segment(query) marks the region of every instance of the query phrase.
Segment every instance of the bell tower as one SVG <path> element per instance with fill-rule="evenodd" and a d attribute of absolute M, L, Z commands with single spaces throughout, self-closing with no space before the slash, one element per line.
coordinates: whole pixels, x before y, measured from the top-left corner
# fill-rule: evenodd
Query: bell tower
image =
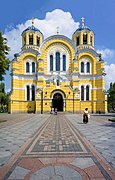
<path fill-rule="evenodd" d="M 82 48 L 87 48 L 94 49 L 94 33 L 89 27 L 85 26 L 85 20 L 83 16 L 81 19 L 82 20 L 81 25 L 82 26 L 78 28 L 74 33 L 72 37 L 72 39 L 75 44 L 77 48 L 77 50 L 84 49 Z"/>
<path fill-rule="evenodd" d="M 41 31 L 34 26 L 34 18 L 32 18 L 32 25 L 30 26 L 22 32 L 22 50 L 29 48 L 36 49 L 34 50 L 39 50 L 40 45 L 41 45 L 44 40 L 43 33 L 42 35 Z"/>

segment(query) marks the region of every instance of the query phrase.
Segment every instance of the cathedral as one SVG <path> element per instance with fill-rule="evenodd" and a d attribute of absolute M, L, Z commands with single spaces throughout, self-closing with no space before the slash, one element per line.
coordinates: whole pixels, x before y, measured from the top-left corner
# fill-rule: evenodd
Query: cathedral
<path fill-rule="evenodd" d="M 101 55 L 95 51 L 94 42 L 94 33 L 89 27 L 85 26 L 84 18 L 82 18 L 81 26 L 74 32 L 71 39 L 66 36 L 60 34 L 57 28 L 57 33 L 45 39 L 43 33 L 38 29 L 34 25 L 34 19 L 32 19 L 32 25 L 30 26 L 22 32 L 22 45 L 21 52 L 14 54 L 14 58 L 11 63 L 12 70 L 11 71 L 11 93 L 9 107 L 9 113 L 50 113 L 51 109 L 57 108 L 57 111 L 64 112 L 81 113 L 86 107 L 92 113 L 98 113 L 100 110 L 103 114 L 107 112 L 107 95 L 105 89 L 105 75 L 104 62 L 101 57 Z"/>

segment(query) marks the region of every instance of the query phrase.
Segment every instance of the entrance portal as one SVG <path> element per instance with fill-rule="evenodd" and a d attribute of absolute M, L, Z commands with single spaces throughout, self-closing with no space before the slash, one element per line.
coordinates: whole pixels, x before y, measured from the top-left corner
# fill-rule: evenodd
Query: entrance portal
<path fill-rule="evenodd" d="M 63 111 L 63 98 L 61 94 L 60 93 L 56 93 L 53 97 L 52 102 L 52 106 L 54 109 L 57 108 L 57 111 Z"/>

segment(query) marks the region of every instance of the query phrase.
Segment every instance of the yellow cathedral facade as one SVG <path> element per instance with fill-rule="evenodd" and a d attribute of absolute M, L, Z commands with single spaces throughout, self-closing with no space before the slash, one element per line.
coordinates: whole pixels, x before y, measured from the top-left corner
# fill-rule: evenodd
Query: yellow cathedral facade
<path fill-rule="evenodd" d="M 101 57 L 101 54 L 96 53 L 94 46 L 94 33 L 89 27 L 85 26 L 84 21 L 83 17 L 81 26 L 74 32 L 71 39 L 63 35 L 59 34 L 58 28 L 56 34 L 44 39 L 44 36 L 41 31 L 34 26 L 34 18 L 32 21 L 32 25 L 30 26 L 22 32 L 22 47 L 21 52 L 15 54 L 11 64 L 12 68 L 11 77 L 11 94 L 9 106 L 9 113 L 49 113 L 52 108 L 57 108 L 57 111 L 64 112 L 80 113 L 87 107 L 91 113 L 96 113 L 100 110 L 103 114 L 107 112 L 107 95 L 105 89 L 105 75 L 104 62 Z"/>

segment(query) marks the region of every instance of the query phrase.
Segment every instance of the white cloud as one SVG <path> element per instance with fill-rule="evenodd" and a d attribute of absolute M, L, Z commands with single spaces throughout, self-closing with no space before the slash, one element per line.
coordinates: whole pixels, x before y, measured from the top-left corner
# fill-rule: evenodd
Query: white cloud
<path fill-rule="evenodd" d="M 35 21 L 35 27 L 36 27 L 43 33 L 45 38 L 51 35 L 53 35 L 57 33 L 57 27 L 59 27 L 59 34 L 62 34 L 67 36 L 71 38 L 74 31 L 78 28 L 79 24 L 79 22 L 75 22 L 70 13 L 69 12 L 65 12 L 59 9 L 57 9 L 51 12 L 47 12 L 46 15 L 45 19 L 40 20 L 36 18 Z M 31 20 L 27 20 L 24 24 L 19 24 L 14 28 L 11 29 L 11 26 L 10 28 L 11 30 L 10 31 L 8 30 L 9 28 L 6 29 L 4 35 L 7 39 L 8 40 L 8 44 L 11 48 L 10 55 L 9 53 L 10 58 L 13 58 L 13 55 L 18 52 L 20 52 L 21 48 L 21 44 L 22 40 L 21 39 L 21 35 L 22 31 L 28 27 L 29 26 L 31 26 Z"/>
<path fill-rule="evenodd" d="M 59 34 L 62 34 L 67 36 L 71 38 L 74 31 L 78 28 L 79 24 L 79 22 L 75 22 L 70 13 L 69 12 L 65 12 L 59 9 L 57 9 L 51 12 L 47 12 L 46 15 L 45 19 L 43 19 L 41 20 L 36 18 L 35 21 L 35 27 L 36 27 L 43 33 L 45 38 L 51 35 L 52 35 L 56 34 L 57 30 L 57 27 L 59 27 Z M 11 48 L 11 50 L 9 56 L 12 60 L 14 54 L 20 52 L 21 48 L 21 42 L 22 44 L 21 35 L 22 31 L 28 27 L 29 26 L 31 26 L 31 20 L 27 20 L 25 23 L 19 24 L 14 28 L 13 29 L 13 25 L 5 29 L 5 31 L 4 35 L 7 39 L 8 40 L 8 44 Z M 102 54 L 102 58 L 106 60 L 107 62 L 105 65 L 106 72 L 107 74 L 105 78 L 106 82 L 106 89 L 109 89 L 109 86 L 110 82 L 115 82 L 115 64 L 113 64 L 114 59 L 115 55 L 115 51 L 107 48 L 103 49 L 101 49 L 97 50 L 97 52 Z M 110 64 L 111 62 L 112 64 Z"/>
<path fill-rule="evenodd" d="M 112 82 L 115 82 L 115 64 L 109 64 L 111 65 L 105 64 L 105 68 L 107 75 L 105 77 L 105 82 L 107 91 L 108 90 L 110 86 L 111 81 Z"/>
<path fill-rule="evenodd" d="M 105 65 L 106 76 L 105 77 L 105 86 L 106 90 L 108 90 L 110 86 L 111 81 L 112 82 L 115 82 L 115 64 L 113 63 L 115 58 L 115 50 L 111 50 L 111 49 L 106 48 L 104 49 L 97 50 L 97 52 L 102 54 L 102 59 L 106 60 Z"/>
<path fill-rule="evenodd" d="M 102 50 L 97 50 L 97 52 L 102 54 L 102 58 L 105 59 L 109 58 L 107 59 L 112 58 L 113 58 L 115 54 L 115 51 L 107 48 Z"/>

